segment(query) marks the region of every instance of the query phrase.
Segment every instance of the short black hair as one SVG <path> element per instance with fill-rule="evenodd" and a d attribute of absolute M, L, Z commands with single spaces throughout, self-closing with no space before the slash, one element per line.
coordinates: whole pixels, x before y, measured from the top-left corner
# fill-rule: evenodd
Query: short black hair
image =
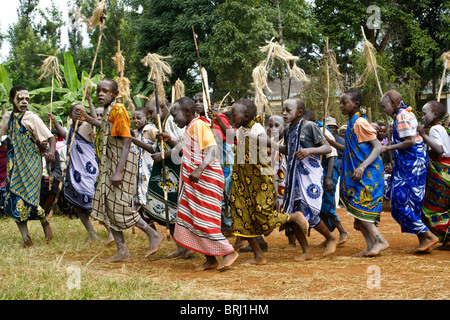
<path fill-rule="evenodd" d="M 254 102 L 255 101 L 253 101 L 249 99 L 241 99 L 237 101 L 233 104 L 239 104 L 245 107 L 245 112 L 249 114 L 250 118 L 251 119 L 252 119 L 256 116 L 257 110 L 257 108 Z"/>
<path fill-rule="evenodd" d="M 177 100 L 176 100 L 174 104 L 177 103 L 181 108 L 181 110 L 188 110 L 192 113 L 195 113 L 196 109 L 196 105 L 193 99 L 192 99 L 188 97 L 183 97 Z"/>
<path fill-rule="evenodd" d="M 315 117 L 315 112 L 313 112 L 313 111 L 309 109 L 305 109 L 303 113 L 303 119 L 310 121 L 315 121 L 316 115 Z"/>
<path fill-rule="evenodd" d="M 17 86 L 13 86 L 10 91 L 10 98 L 13 99 L 15 98 L 17 92 L 25 90 L 28 90 L 22 85 L 15 85 Z"/>
<path fill-rule="evenodd" d="M 430 105 L 432 111 L 436 113 L 438 118 L 440 119 L 444 118 L 443 117 L 446 113 L 446 109 L 443 104 L 437 101 L 430 101 L 426 103 Z"/>
<path fill-rule="evenodd" d="M 362 105 L 363 97 L 359 90 L 354 89 L 350 89 L 345 92 L 344 93 L 349 96 L 350 96 L 352 101 L 355 102 L 359 102 L 360 106 Z"/>
<path fill-rule="evenodd" d="M 110 84 L 113 91 L 114 92 L 118 92 L 119 88 L 118 89 L 118 84 L 115 80 L 107 78 L 100 80 L 99 84 L 101 82 L 106 82 Z"/>

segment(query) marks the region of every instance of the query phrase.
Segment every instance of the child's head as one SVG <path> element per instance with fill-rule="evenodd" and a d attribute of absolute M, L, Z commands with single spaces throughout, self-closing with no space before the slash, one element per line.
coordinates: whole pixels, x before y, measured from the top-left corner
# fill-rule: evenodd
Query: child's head
<path fill-rule="evenodd" d="M 313 111 L 309 109 L 305 109 L 304 114 L 303 112 L 303 117 L 301 117 L 305 120 L 309 121 L 314 122 L 316 121 L 316 117 L 314 112 Z"/>
<path fill-rule="evenodd" d="M 157 113 L 156 102 L 155 98 L 152 99 L 147 101 L 146 106 L 145 104 L 146 114 L 147 118 L 153 122 L 153 123 L 157 123 Z M 167 110 L 168 110 L 169 104 L 167 99 L 160 99 L 158 100 L 159 104 L 160 112 L 163 113 Z M 163 120 L 162 118 L 161 121 Z"/>
<path fill-rule="evenodd" d="M 386 137 L 387 131 L 387 126 L 384 122 L 380 121 L 377 123 L 379 128 L 379 132 L 377 137 L 380 141 L 384 139 Z"/>
<path fill-rule="evenodd" d="M 191 122 L 196 116 L 196 105 L 193 99 L 187 97 L 183 97 L 175 101 L 170 110 L 174 118 L 174 122 L 178 125 L 179 128 L 183 128 Z"/>
<path fill-rule="evenodd" d="M 427 103 L 422 107 L 422 121 L 425 127 L 429 127 L 438 121 L 442 120 L 444 116 L 446 113 L 446 109 L 443 104 L 437 101 L 431 101 Z"/>
<path fill-rule="evenodd" d="M 383 110 L 388 116 L 393 117 L 398 111 L 399 106 L 401 101 L 402 101 L 402 97 L 400 93 L 395 90 L 390 90 L 384 94 L 380 101 L 380 104 Z"/>
<path fill-rule="evenodd" d="M 339 129 L 339 135 L 343 138 L 345 138 L 347 127 L 347 125 L 342 125 Z"/>
<path fill-rule="evenodd" d="M 287 123 L 295 123 L 299 121 L 303 116 L 305 109 L 305 104 L 302 99 L 295 98 L 291 98 L 293 99 L 288 99 L 284 101 L 283 106 L 284 107 L 283 116 L 286 124 Z"/>
<path fill-rule="evenodd" d="M 13 111 L 16 112 L 23 112 L 27 110 L 29 103 L 29 94 L 27 90 L 24 86 L 18 85 L 13 87 L 12 87 L 10 91 L 10 102 L 13 106 Z"/>
<path fill-rule="evenodd" d="M 268 122 L 269 130 L 269 136 L 273 138 L 279 139 L 282 137 L 284 130 L 284 121 L 283 117 L 278 115 L 275 115 L 270 117 Z"/>
<path fill-rule="evenodd" d="M 147 123 L 147 118 L 145 106 L 140 108 L 136 108 L 133 113 L 132 119 L 135 127 L 139 131 L 143 129 Z"/>
<path fill-rule="evenodd" d="M 199 92 L 194 96 L 194 101 L 196 104 L 196 111 L 198 115 L 203 116 L 205 115 L 204 102 L 203 95 L 203 91 Z M 211 107 L 213 107 L 214 103 L 213 95 L 211 94 L 210 93 L 209 98 Z"/>
<path fill-rule="evenodd" d="M 102 79 L 97 85 L 97 99 L 100 105 L 101 106 L 106 107 L 110 105 L 116 98 L 118 94 L 118 86 L 117 82 L 111 79 Z"/>
<path fill-rule="evenodd" d="M 97 120 L 100 121 L 101 121 L 103 116 L 104 110 L 104 108 L 102 107 L 97 107 L 95 110 L 97 116 Z"/>
<path fill-rule="evenodd" d="M 257 113 L 257 108 L 253 101 L 249 99 L 241 99 L 233 104 L 231 114 L 231 121 L 237 128 L 242 127 L 246 127 L 255 117 Z"/>
<path fill-rule="evenodd" d="M 347 91 L 341 96 L 340 101 L 340 109 L 342 113 L 342 114 L 352 116 L 357 112 L 358 112 L 362 104 L 362 99 L 363 101 L 362 94 L 357 90 L 352 89 Z"/>

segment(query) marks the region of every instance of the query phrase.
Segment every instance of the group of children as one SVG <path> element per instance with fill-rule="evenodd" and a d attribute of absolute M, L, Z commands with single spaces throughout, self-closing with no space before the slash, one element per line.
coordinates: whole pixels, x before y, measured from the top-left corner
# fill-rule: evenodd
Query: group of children
<path fill-rule="evenodd" d="M 257 108 L 252 100 L 242 99 L 233 103 L 230 120 L 216 110 L 204 108 L 202 92 L 193 99 L 184 96 L 170 105 L 167 100 L 149 100 L 145 107 L 136 109 L 132 116 L 134 131 L 124 105 L 116 101 L 118 87 L 116 81 L 105 79 L 98 83 L 96 92 L 100 108 L 94 109 L 89 95 L 90 110 L 89 115 L 81 105 L 73 105 L 70 114 L 73 124 L 67 133 L 51 113 L 49 118 L 61 137 L 67 141 L 67 164 L 65 177 L 58 176 L 55 166 L 47 166 L 45 183 L 64 180 L 64 199 L 73 207 L 92 239 L 98 239 L 89 217 L 100 221 L 109 230 L 110 242 L 115 241 L 118 253 L 105 261 L 110 262 L 129 261 L 131 257 L 122 231 L 135 226 L 148 235 L 149 245 L 146 257 L 157 252 L 164 238 L 152 222 L 166 226 L 178 248 L 167 257 L 188 256 L 194 252 L 204 254 L 207 260 L 195 270 L 225 269 L 234 263 L 239 256 L 237 252 L 247 240 L 254 255 L 249 264 L 265 264 L 264 238 L 277 228 L 284 229 L 290 245 L 300 244 L 302 253 L 295 261 L 309 260 L 313 257 L 308 240 L 312 228 L 324 236 L 324 257 L 334 253 L 338 244 L 344 243 L 349 236 L 336 214 L 336 196 L 340 198 L 349 214 L 354 217 L 354 228 L 361 231 L 368 248 L 355 256 L 376 256 L 389 245 L 378 229 L 383 199 L 388 198 L 391 203 L 392 216 L 400 224 L 402 232 L 418 235 L 419 245 L 410 252 L 430 252 L 439 240 L 447 250 L 450 204 L 450 130 L 445 118 L 446 110 L 438 101 L 429 102 L 422 108 L 424 127 L 419 125 L 411 109 L 405 105 L 399 93 L 393 90 L 386 93 L 380 102 L 382 108 L 393 120 L 391 143 L 379 142 L 384 139 L 361 112 L 362 96 L 357 90 L 346 91 L 340 98 L 340 111 L 349 117 L 344 139 L 338 135 L 336 121 L 316 122 L 314 113 L 307 109 L 303 101 L 294 97 L 283 102 L 283 115 L 269 118 L 269 135 L 257 120 Z M 45 187 L 41 185 L 43 155 L 47 164 L 57 162 L 56 139 L 39 117 L 27 110 L 30 97 L 25 87 L 15 86 L 9 96 L 14 111 L 5 114 L 0 124 L 0 136 L 6 136 L 7 170 L 4 211 L 16 220 L 24 241 L 23 247 L 33 245 L 26 226 L 28 220 L 41 220 L 47 241 L 54 237 L 40 195 Z M 386 192 L 382 154 L 394 152 L 394 164 Z M 232 234 L 237 237 L 233 246 L 227 237 Z M 161 120 L 161 131 L 154 125 Z M 332 232 L 337 228 L 339 237 Z"/>

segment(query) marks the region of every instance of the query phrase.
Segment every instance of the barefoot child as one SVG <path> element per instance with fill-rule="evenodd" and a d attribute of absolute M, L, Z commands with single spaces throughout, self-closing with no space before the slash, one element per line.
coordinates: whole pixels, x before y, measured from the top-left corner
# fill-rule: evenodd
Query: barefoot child
<path fill-rule="evenodd" d="M 255 121 L 257 109 L 253 101 L 245 98 L 234 103 L 232 107 L 231 120 L 234 126 L 239 128 L 235 131 L 227 130 L 226 126 L 214 112 L 213 116 L 229 143 L 235 143 L 237 147 L 234 160 L 230 200 L 230 206 L 232 218 L 232 230 L 234 235 L 245 238 L 253 249 L 254 257 L 248 263 L 255 264 L 265 264 L 267 261 L 257 240 L 258 237 L 269 233 L 286 222 L 291 221 L 301 224 L 299 215 L 288 215 L 284 213 L 279 213 L 274 210 L 275 193 L 273 179 L 273 173 L 269 159 L 264 149 L 269 141 L 261 124 Z M 259 138 L 265 142 L 260 145 Z"/>
<path fill-rule="evenodd" d="M 100 105 L 104 107 L 104 114 L 101 122 L 85 113 L 83 109 L 79 109 L 81 119 L 101 128 L 101 151 L 99 179 L 92 204 L 92 217 L 102 221 L 110 227 L 118 250 L 116 255 L 106 260 L 105 262 L 125 262 L 131 260 L 131 255 L 125 243 L 123 231 L 134 226 L 139 227 L 149 238 L 149 248 L 145 256 L 153 254 L 159 249 L 164 237 L 145 222 L 133 207 L 134 187 L 136 179 L 136 156 L 131 147 L 130 120 L 124 105 L 115 101 L 118 94 L 118 84 L 112 79 L 103 79 L 97 85 L 97 99 Z"/>
<path fill-rule="evenodd" d="M 14 86 L 10 92 L 10 102 L 13 106 L 13 110 L 5 113 L 0 124 L 0 136 L 7 135 L 7 172 L 5 206 L 5 212 L 15 220 L 23 239 L 22 247 L 28 247 L 33 245 L 27 226 L 28 220 L 40 220 L 45 234 L 45 240 L 50 241 L 53 237 L 53 233 L 49 223 L 46 219 L 44 210 L 39 206 L 42 170 L 42 164 L 41 153 L 45 153 L 47 163 L 53 163 L 55 159 L 55 137 L 36 114 L 27 110 L 29 103 L 29 94 L 26 88 L 22 86 Z M 47 145 L 44 141 L 48 141 L 49 147 L 47 152 Z"/>
<path fill-rule="evenodd" d="M 90 212 L 92 209 L 92 201 L 95 191 L 95 184 L 97 180 L 99 169 L 96 157 L 94 143 L 95 135 L 93 125 L 88 123 L 80 121 L 76 132 L 74 134 L 74 128 L 76 120 L 76 116 L 77 108 L 81 108 L 81 104 L 73 104 L 70 111 L 70 116 L 73 122 L 68 134 L 52 114 L 48 114 L 49 118 L 54 125 L 58 132 L 68 143 L 68 149 L 72 140 L 72 136 L 75 135 L 70 153 L 65 175 L 64 190 L 64 195 L 67 202 L 72 205 L 76 213 L 89 235 L 91 241 L 100 240 L 92 225 L 90 219 Z"/>
<path fill-rule="evenodd" d="M 136 194 L 135 203 L 138 207 L 138 211 L 142 214 L 147 202 L 147 198 L 148 184 L 153 164 L 153 160 L 151 154 L 135 144 L 133 144 L 133 149 L 137 156 L 138 160 Z M 156 139 L 157 128 L 153 125 L 148 123 L 146 110 L 144 107 L 135 109 L 133 116 L 133 121 L 135 128 L 135 138 L 148 145 L 149 146 L 153 146 Z"/>
<path fill-rule="evenodd" d="M 192 99 L 184 97 L 178 100 L 172 105 L 175 123 L 181 128 L 186 127 L 183 145 L 183 155 L 182 159 L 178 211 L 174 235 L 174 240 L 180 245 L 188 249 L 202 253 L 206 256 L 206 262 L 195 270 L 201 271 L 213 268 L 220 270 L 230 266 L 236 260 L 238 256 L 233 247 L 221 232 L 221 212 L 224 184 L 224 178 L 221 165 L 217 158 L 217 146 L 214 135 L 209 127 L 209 121 L 203 117 L 196 117 L 195 113 L 196 105 Z M 168 141 L 172 140 L 170 136 L 166 134 L 158 134 Z M 216 256 L 224 256 L 219 265 Z M 171 141 L 171 145 L 177 145 L 177 141 Z"/>
<path fill-rule="evenodd" d="M 296 213 L 306 218 L 309 228 L 314 228 L 325 237 L 326 241 L 324 256 L 331 254 L 335 251 L 337 242 L 334 236 L 333 236 L 319 216 L 322 204 L 323 187 L 322 184 L 323 170 L 320 163 L 319 155 L 325 155 L 331 152 L 331 148 L 317 125 L 313 122 L 303 119 L 305 108 L 304 102 L 299 99 L 288 99 L 283 104 L 284 110 L 283 114 L 285 121 L 288 125 L 285 131 L 285 145 L 280 147 L 280 152 L 286 154 L 287 164 L 287 172 L 283 206 L 283 210 L 288 214 Z M 295 259 L 297 261 L 312 259 L 312 253 L 307 241 L 308 229 L 294 228 L 295 234 L 303 250 L 303 254 L 299 257 Z"/>
<path fill-rule="evenodd" d="M 431 127 L 428 135 L 422 126 L 417 129 L 424 141 L 428 146 L 429 162 L 425 197 L 422 209 L 422 220 L 438 238 L 442 245 L 436 249 L 450 250 L 450 236 L 449 232 L 450 222 L 450 129 L 445 121 L 446 113 L 446 109 L 440 102 L 434 101 L 430 101 L 423 106 L 422 111 L 422 120 L 425 127 Z"/>
<path fill-rule="evenodd" d="M 381 151 L 381 145 L 377 138 L 377 133 L 366 118 L 360 112 L 362 96 L 357 90 L 349 90 L 340 97 L 340 108 L 342 113 L 348 116 L 349 120 L 345 136 L 345 146 L 329 141 L 332 146 L 343 151 L 343 161 L 340 186 L 341 197 L 349 214 L 355 218 L 354 223 L 355 229 L 361 231 L 367 243 L 367 249 L 354 256 L 376 256 L 389 245 L 375 226 L 379 224 L 384 190 L 383 165 L 379 156 Z"/>
<path fill-rule="evenodd" d="M 338 154 L 336 149 L 332 146 L 332 151 L 324 156 L 322 157 L 323 179 L 323 190 L 322 203 L 320 215 L 321 219 L 332 233 L 336 228 L 339 233 L 339 240 L 338 244 L 344 244 L 348 237 L 348 233 L 343 226 L 336 213 L 336 204 L 335 200 L 337 183 L 339 178 L 339 171 L 337 158 Z M 316 122 L 323 133 L 323 123 L 316 121 L 315 113 L 310 110 L 306 110 L 303 119 L 314 122 Z M 335 139 L 332 133 L 326 125 L 325 134 L 325 139 L 335 141 Z M 325 245 L 327 243 L 323 243 L 321 246 Z"/>
<path fill-rule="evenodd" d="M 402 232 L 417 235 L 419 242 L 419 246 L 408 252 L 410 253 L 426 252 L 439 240 L 431 232 L 421 220 L 422 207 L 424 199 L 427 175 L 428 156 L 426 150 L 422 137 L 418 134 L 417 129 L 418 124 L 415 116 L 412 112 L 411 108 L 406 106 L 402 99 L 401 94 L 394 90 L 390 90 L 381 97 L 380 103 L 385 113 L 389 116 L 394 119 L 393 127 L 392 144 L 383 147 L 383 152 L 395 151 L 395 159 L 391 177 L 386 194 L 386 196 L 391 202 L 391 212 L 392 216 L 401 227 Z"/>

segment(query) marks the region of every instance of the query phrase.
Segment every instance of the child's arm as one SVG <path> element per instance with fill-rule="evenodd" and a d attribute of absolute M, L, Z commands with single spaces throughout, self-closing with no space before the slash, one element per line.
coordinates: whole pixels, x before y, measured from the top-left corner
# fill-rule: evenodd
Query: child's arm
<path fill-rule="evenodd" d="M 213 121 L 215 120 L 217 124 L 222 132 L 222 133 L 226 138 L 226 142 L 230 144 L 234 144 L 234 140 L 236 136 L 236 133 L 228 128 L 221 118 L 218 114 L 218 113 L 211 110 L 207 112 L 209 117 Z"/>
<path fill-rule="evenodd" d="M 396 144 L 393 144 L 385 146 L 382 147 L 382 153 L 395 150 L 404 149 L 411 147 L 415 145 L 415 140 L 413 136 L 407 136 L 409 137 L 404 137 L 404 141 L 400 143 Z"/>
<path fill-rule="evenodd" d="M 54 135 L 52 135 L 48 140 L 49 145 L 49 149 L 45 157 L 46 157 L 46 161 L 49 163 L 53 163 L 55 160 L 56 142 Z"/>
<path fill-rule="evenodd" d="M 325 135 L 325 137 L 329 144 L 336 149 L 341 152 L 343 152 L 345 148 L 345 145 L 343 145 L 339 143 L 334 140 L 330 139 L 329 137 Z"/>
<path fill-rule="evenodd" d="M 444 149 L 443 146 L 437 143 L 429 136 L 425 133 L 425 130 L 423 126 L 421 125 L 419 125 L 417 129 L 418 132 L 422 137 L 424 141 L 430 148 L 432 152 L 438 156 L 440 156 L 444 153 Z"/>
<path fill-rule="evenodd" d="M 153 146 L 146 143 L 134 137 L 131 137 L 131 142 L 135 144 L 137 146 L 141 148 L 150 153 L 154 154 L 155 152 Z"/>
<path fill-rule="evenodd" d="M 199 181 L 202 174 L 205 168 L 209 166 L 214 160 L 216 157 L 217 151 L 217 147 L 218 146 L 215 145 L 208 147 L 203 151 L 206 155 L 203 161 L 189 176 L 189 180 L 195 183 Z"/>
<path fill-rule="evenodd" d="M 325 184 L 325 187 L 326 191 L 332 191 L 333 189 L 332 174 L 333 174 L 335 158 L 337 157 L 332 156 L 327 159 L 328 163 L 328 166 L 326 175 L 324 180 Z"/>
<path fill-rule="evenodd" d="M 90 92 L 89 88 L 86 92 L 86 98 L 88 102 L 90 110 L 90 116 L 96 119 L 97 119 L 97 115 L 94 107 L 92 101 L 90 93 Z"/>
<path fill-rule="evenodd" d="M 323 140 L 319 142 L 322 146 L 314 148 L 309 148 L 301 149 L 296 152 L 295 151 L 294 157 L 298 160 L 302 160 L 307 157 L 311 154 L 325 155 L 331 152 L 332 150 L 330 144 L 325 140 Z"/>
<path fill-rule="evenodd" d="M 359 181 L 362 177 L 365 170 L 370 164 L 378 158 L 381 153 L 383 146 L 382 148 L 380 141 L 377 139 L 375 139 L 368 142 L 372 145 L 372 150 L 370 154 L 363 163 L 361 163 L 355 171 L 352 176 L 352 180 L 357 181 Z"/>
<path fill-rule="evenodd" d="M 112 185 L 118 187 L 122 184 L 123 178 L 123 174 L 131 144 L 131 138 L 129 137 L 123 137 L 121 138 L 123 141 L 123 145 L 121 153 L 118 164 L 117 165 L 115 173 L 111 179 L 111 181 Z"/>
<path fill-rule="evenodd" d="M 65 139 L 66 139 L 67 135 L 67 133 L 61 125 L 56 119 L 54 115 L 52 113 L 48 113 L 48 117 L 51 122 L 53 123 L 59 134 L 59 135 Z"/>
<path fill-rule="evenodd" d="M 98 118 L 87 115 L 84 109 L 77 107 L 77 109 L 76 114 L 77 118 L 73 120 L 78 120 L 85 121 L 94 126 L 98 128 L 102 127 L 101 126 L 101 121 L 100 121 L 96 119 Z"/>
<path fill-rule="evenodd" d="M 256 140 L 258 145 L 264 145 L 268 148 L 270 149 L 274 149 L 285 155 L 286 155 L 288 150 L 286 145 L 280 144 L 273 140 L 268 137 L 267 135 L 263 134 L 258 135 L 250 134 L 248 129 L 244 128 L 240 129 L 243 131 L 244 135 L 250 138 L 251 139 Z"/>

